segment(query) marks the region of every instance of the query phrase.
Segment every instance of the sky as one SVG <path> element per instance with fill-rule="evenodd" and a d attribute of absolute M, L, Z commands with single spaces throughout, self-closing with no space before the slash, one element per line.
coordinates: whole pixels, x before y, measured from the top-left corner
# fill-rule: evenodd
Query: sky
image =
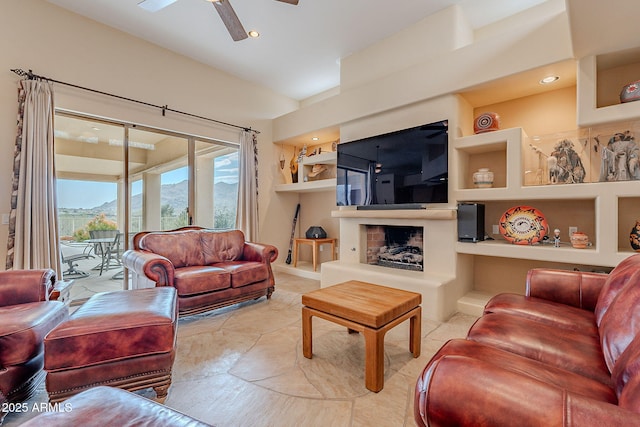
<path fill-rule="evenodd" d="M 102 205 L 103 203 L 112 201 L 117 198 L 117 184 L 105 182 L 58 179 L 57 184 L 58 208 L 80 208 L 89 209 Z M 238 182 L 238 152 L 216 159 L 214 166 L 214 182 L 217 183 L 221 182 L 234 183 Z M 187 166 L 161 174 L 161 184 L 172 184 L 187 180 Z M 132 183 L 132 195 L 140 194 L 142 190 L 141 180 Z"/>

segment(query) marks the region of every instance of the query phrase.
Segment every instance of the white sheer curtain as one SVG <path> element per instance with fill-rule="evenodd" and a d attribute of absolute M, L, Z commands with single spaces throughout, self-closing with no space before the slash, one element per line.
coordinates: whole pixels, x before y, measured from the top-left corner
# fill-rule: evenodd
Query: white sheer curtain
<path fill-rule="evenodd" d="M 244 232 L 246 240 L 256 242 L 258 238 L 258 162 L 257 139 L 256 133 L 252 131 L 242 131 L 240 138 L 239 163 L 239 175 L 238 200 L 236 220 L 236 228 Z"/>
<path fill-rule="evenodd" d="M 59 254 L 54 158 L 54 109 L 53 94 L 49 83 L 36 80 L 21 80 L 19 90 L 19 102 L 18 125 L 14 158 L 14 169 L 6 269 L 30 269 L 53 268 L 60 276 L 62 272 Z"/>

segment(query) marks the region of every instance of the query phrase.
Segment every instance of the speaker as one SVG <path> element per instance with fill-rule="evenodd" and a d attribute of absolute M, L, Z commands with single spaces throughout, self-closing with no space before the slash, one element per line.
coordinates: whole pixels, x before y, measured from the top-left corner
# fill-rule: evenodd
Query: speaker
<path fill-rule="evenodd" d="M 474 242 L 483 241 L 485 236 L 484 224 L 485 220 L 485 205 L 477 203 L 459 203 L 457 212 L 458 228 L 458 241 L 465 242 Z"/>

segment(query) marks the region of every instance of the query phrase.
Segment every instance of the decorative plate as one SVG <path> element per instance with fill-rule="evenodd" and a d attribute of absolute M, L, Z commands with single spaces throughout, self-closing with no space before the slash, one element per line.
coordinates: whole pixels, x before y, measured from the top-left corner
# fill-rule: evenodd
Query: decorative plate
<path fill-rule="evenodd" d="M 549 227 L 545 216 L 538 210 L 529 206 L 516 206 L 506 211 L 502 216 L 499 223 L 499 230 L 506 240 L 514 244 L 529 245 L 539 242 L 548 232 Z"/>

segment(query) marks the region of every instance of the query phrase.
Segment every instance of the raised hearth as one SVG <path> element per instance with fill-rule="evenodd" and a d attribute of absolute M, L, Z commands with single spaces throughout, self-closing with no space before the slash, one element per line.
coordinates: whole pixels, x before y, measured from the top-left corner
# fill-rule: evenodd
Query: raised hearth
<path fill-rule="evenodd" d="M 339 260 L 322 263 L 321 288 L 350 280 L 357 280 L 421 293 L 425 318 L 441 321 L 445 320 L 457 311 L 457 302 L 469 289 L 464 289 L 465 283 L 471 283 L 469 268 L 459 272 L 456 248 L 456 209 L 389 210 L 358 210 L 348 206 L 332 212 L 332 216 L 340 219 Z M 367 227 L 379 227 L 403 229 L 418 229 L 422 231 L 422 244 L 406 244 L 405 246 L 422 247 L 422 270 L 391 268 L 371 263 L 369 257 L 372 251 L 367 249 Z"/>

